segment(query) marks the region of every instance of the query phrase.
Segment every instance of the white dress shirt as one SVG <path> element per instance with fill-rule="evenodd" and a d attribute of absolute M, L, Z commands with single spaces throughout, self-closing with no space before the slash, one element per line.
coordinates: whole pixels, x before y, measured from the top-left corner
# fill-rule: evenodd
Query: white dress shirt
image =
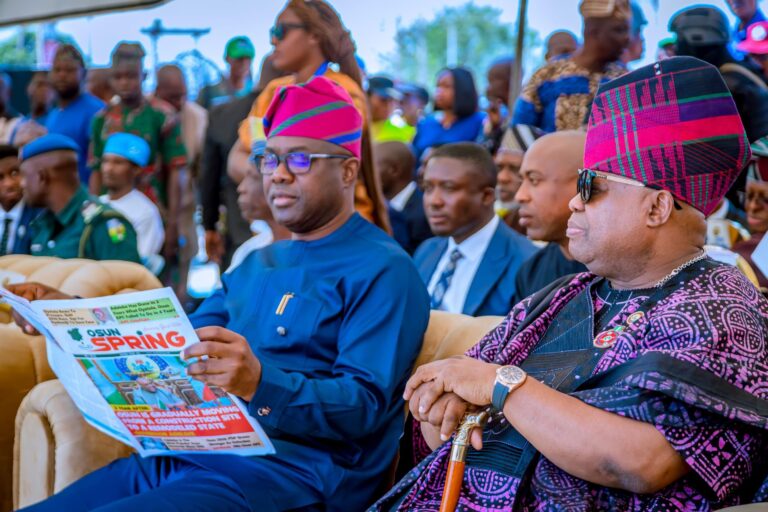
<path fill-rule="evenodd" d="M 158 254 L 162 249 L 165 235 L 162 219 L 158 208 L 148 197 L 138 190 L 134 189 L 123 197 L 112 201 L 107 194 L 100 197 L 101 201 L 109 205 L 128 219 L 132 224 L 137 235 L 138 254 L 143 258 Z"/>
<path fill-rule="evenodd" d="M 401 212 L 403 211 L 407 203 L 410 199 L 416 190 L 417 186 L 415 182 L 411 180 L 405 188 L 404 188 L 389 201 L 390 206 L 395 210 Z"/>
<path fill-rule="evenodd" d="M 13 250 L 24 206 L 24 201 L 20 200 L 10 211 L 5 211 L 0 208 L 0 239 L 2 239 L 6 219 L 10 219 L 8 243 L 7 246 L 7 253 L 12 254 Z"/>
<path fill-rule="evenodd" d="M 11 135 L 13 132 L 16 125 L 20 122 L 21 118 L 17 116 L 12 118 L 0 117 L 0 143 L 5 144 L 9 144 Z"/>
<path fill-rule="evenodd" d="M 452 252 L 457 247 L 463 257 L 457 261 L 455 271 L 443 299 L 440 309 L 452 313 L 462 313 L 467 295 L 477 271 L 500 221 L 498 216 L 494 215 L 489 223 L 458 245 L 452 237 L 448 240 L 448 245 L 439 262 L 429 282 L 428 291 L 431 296 L 443 271 L 448 263 Z"/>
<path fill-rule="evenodd" d="M 272 244 L 274 240 L 273 232 L 267 222 L 262 220 L 256 220 L 251 223 L 250 227 L 251 231 L 254 235 L 235 250 L 229 267 L 224 273 L 230 273 L 236 268 L 254 251 Z"/>

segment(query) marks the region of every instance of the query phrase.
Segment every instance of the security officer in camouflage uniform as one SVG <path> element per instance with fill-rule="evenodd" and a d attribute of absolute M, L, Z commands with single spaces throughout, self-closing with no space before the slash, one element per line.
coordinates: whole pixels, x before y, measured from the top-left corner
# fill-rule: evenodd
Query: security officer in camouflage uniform
<path fill-rule="evenodd" d="M 87 193 L 80 183 L 77 164 L 78 146 L 71 138 L 57 134 L 49 134 L 31 142 L 22 148 L 20 157 L 25 199 L 28 205 L 45 208 L 44 212 L 31 224 L 32 235 L 31 248 L 32 255 L 101 260 L 124 260 L 139 263 L 140 259 L 137 249 L 137 238 L 133 226 L 119 213 Z"/>

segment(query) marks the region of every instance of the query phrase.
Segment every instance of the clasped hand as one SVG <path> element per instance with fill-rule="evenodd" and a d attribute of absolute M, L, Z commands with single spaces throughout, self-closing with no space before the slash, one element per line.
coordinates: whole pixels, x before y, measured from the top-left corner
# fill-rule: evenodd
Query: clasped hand
<path fill-rule="evenodd" d="M 490 404 L 498 365 L 484 362 L 465 356 L 457 356 L 424 365 L 418 368 L 406 384 L 404 398 L 409 401 L 409 408 L 414 418 L 418 421 L 432 425 L 440 430 L 440 437 L 444 442 L 456 430 L 465 412 L 486 407 Z M 481 432 L 478 428 L 472 432 L 471 441 L 474 449 L 482 449 Z"/>

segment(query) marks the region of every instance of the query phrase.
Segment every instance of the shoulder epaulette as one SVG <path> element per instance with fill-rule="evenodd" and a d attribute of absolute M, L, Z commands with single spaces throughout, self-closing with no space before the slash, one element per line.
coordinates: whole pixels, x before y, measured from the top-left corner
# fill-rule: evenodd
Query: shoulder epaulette
<path fill-rule="evenodd" d="M 78 258 L 86 258 L 85 252 L 87 243 L 93 232 L 95 224 L 94 219 L 107 220 L 107 228 L 109 237 L 112 243 L 120 243 L 125 239 L 126 233 L 126 223 L 130 222 L 118 211 L 100 205 L 100 210 L 94 214 L 84 223 L 86 224 L 80 239 L 78 253 Z"/>
<path fill-rule="evenodd" d="M 86 200 L 83 204 L 81 211 L 85 225 L 89 224 L 104 211 L 104 205 L 90 200 Z"/>

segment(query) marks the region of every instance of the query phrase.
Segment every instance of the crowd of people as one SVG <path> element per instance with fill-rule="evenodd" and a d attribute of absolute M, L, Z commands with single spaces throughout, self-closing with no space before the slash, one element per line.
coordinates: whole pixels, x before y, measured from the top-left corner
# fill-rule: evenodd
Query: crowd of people
<path fill-rule="evenodd" d="M 496 172 L 494 209 L 506 225 L 526 236 L 528 229 L 519 223 L 521 202 L 514 197 L 521 183 L 520 167 L 528 146 L 545 132 L 583 130 L 597 86 L 626 73 L 630 64 L 644 56 L 643 27 L 648 23 L 637 3 L 605 3 L 582 9 L 584 28 L 581 40 L 568 31 L 556 31 L 546 39 L 546 64 L 534 72 L 509 113 L 510 80 L 514 58 L 501 56 L 487 69 L 486 109 L 480 110 L 480 95 L 471 72 L 461 67 L 447 68 L 437 75 L 433 100 L 425 87 L 382 76 L 363 76 L 351 37 L 332 8 L 321 2 L 310 8 L 298 1 L 281 14 L 271 34 L 276 50 L 264 59 L 255 85 L 250 76 L 255 50 L 247 36 L 232 37 L 223 53 L 229 69 L 220 82 L 202 88 L 196 102 L 188 101 L 183 72 L 173 64 L 157 68 L 156 91 L 148 97 L 142 93 L 144 48 L 135 43 L 122 43 L 114 49 L 110 68 L 87 70 L 80 52 L 70 44 L 58 47 L 51 70 L 34 72 L 27 88 L 30 107 L 28 115 L 12 117 L 6 77 L 3 89 L 4 124 L 0 136 L 8 154 L 47 134 L 64 134 L 76 143 L 79 180 L 100 202 L 122 214 L 136 230 L 141 261 L 186 297 L 186 281 L 192 260 L 199 251 L 196 221 L 203 226 L 206 256 L 226 270 L 239 247 L 258 247 L 252 238 L 273 241 L 264 218 L 247 219 L 239 206 L 237 187 L 247 174 L 252 146 L 264 137 L 260 122 L 275 92 L 285 84 L 305 82 L 313 76 L 325 75 L 346 88 L 365 120 L 363 166 L 356 194 L 357 211 L 393 236 L 409 254 L 439 232 L 429 227 L 420 183 L 433 149 L 460 141 L 481 144 L 495 158 Z M 675 37 L 659 43 L 659 58 L 688 54 L 719 67 L 738 108 L 752 143 L 768 133 L 768 88 L 762 66 L 768 61 L 768 24 L 754 1 L 730 4 L 739 22 L 731 29 L 724 14 L 711 6 L 684 9 L 669 22 Z M 737 251 L 751 263 L 751 251 L 762 235 L 761 227 L 751 227 L 743 200 L 747 185 L 745 174 L 712 215 L 709 242 Z M 148 144 L 147 158 L 130 159 L 113 151 L 104 156 L 107 139 L 114 134 L 135 134 Z M 80 246 L 74 251 L 54 242 L 13 248 L 18 252 L 73 257 L 86 255 Z M 32 219 L 10 214 L 15 205 L 4 211 L 12 229 L 26 232 Z M 116 160 L 126 167 L 132 163 L 135 173 L 114 186 Z M 541 264 L 548 268 L 570 260 L 564 246 L 556 261 Z M 560 273 L 547 273 L 546 283 Z M 757 269 L 760 282 L 768 281 Z M 539 243 L 550 240 L 530 236 Z"/>
<path fill-rule="evenodd" d="M 148 98 L 142 92 L 144 51 L 136 42 L 118 44 L 106 80 L 95 80 L 75 47 L 59 46 L 51 70 L 34 74 L 28 88 L 32 110 L 22 119 L 0 117 L 8 142 L 0 147 L 1 252 L 141 262 L 183 292 L 191 260 L 198 251 L 194 213 L 200 208 L 205 253 L 222 267 L 222 285 L 189 316 L 202 342 L 186 350 L 190 376 L 243 398 L 277 448 L 276 455 L 249 459 L 212 454 L 120 459 L 28 510 L 131 510 L 161 501 L 174 510 L 438 510 L 451 458 L 452 436 L 465 411 L 490 410 L 489 426 L 473 432 L 457 509 L 707 510 L 768 499 L 766 380 L 768 376 L 768 281 L 751 257 L 768 228 L 768 25 L 754 0 L 728 0 L 739 24 L 732 28 L 718 8 L 701 6 L 682 9 L 668 23 L 675 37 L 659 42 L 657 63 L 629 70 L 643 56 L 645 18 L 639 6 L 627 0 L 581 0 L 582 37 L 560 30 L 547 37 L 546 63 L 534 72 L 509 110 L 513 58 L 502 55 L 488 68 L 485 110 L 472 72 L 460 66 L 438 72 L 433 98 L 425 87 L 386 76 L 365 76 L 355 55 L 355 44 L 337 12 L 325 0 L 289 0 L 270 32 L 274 52 L 264 58 L 255 85 L 249 78 L 255 51 L 247 37 L 234 37 L 225 47 L 228 75 L 190 102 L 181 70 L 170 64 L 157 70 L 157 90 Z M 432 310 L 505 318 L 464 355 L 413 368 Z M 59 291 L 35 283 L 10 286 L 28 299 L 68 299 Z M 387 482 L 400 452 L 399 483 Z M 409 401 L 410 416 L 403 436 L 403 398 Z M 84 91 L 92 82 L 109 93 Z"/>

